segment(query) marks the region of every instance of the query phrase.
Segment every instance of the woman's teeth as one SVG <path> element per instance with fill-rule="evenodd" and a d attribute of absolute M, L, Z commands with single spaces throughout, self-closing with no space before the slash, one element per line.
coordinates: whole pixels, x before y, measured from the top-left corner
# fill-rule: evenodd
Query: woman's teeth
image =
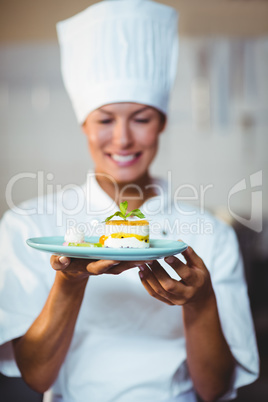
<path fill-rule="evenodd" d="M 111 158 L 117 162 L 129 162 L 135 159 L 138 155 L 138 154 L 121 155 L 117 154 L 111 154 Z"/>

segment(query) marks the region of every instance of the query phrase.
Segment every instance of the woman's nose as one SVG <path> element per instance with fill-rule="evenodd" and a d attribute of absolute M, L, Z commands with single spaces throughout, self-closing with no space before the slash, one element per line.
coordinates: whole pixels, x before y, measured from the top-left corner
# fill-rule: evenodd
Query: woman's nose
<path fill-rule="evenodd" d="M 133 144 L 133 140 L 129 124 L 127 121 L 117 121 L 115 125 L 113 131 L 113 140 L 114 144 L 121 147 L 122 148 L 126 148 Z"/>

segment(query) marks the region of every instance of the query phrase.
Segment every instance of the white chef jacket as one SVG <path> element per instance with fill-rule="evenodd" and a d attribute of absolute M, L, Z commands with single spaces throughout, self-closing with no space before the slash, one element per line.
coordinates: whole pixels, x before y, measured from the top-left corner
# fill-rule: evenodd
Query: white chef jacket
<path fill-rule="evenodd" d="M 181 307 L 168 305 L 151 297 L 145 290 L 140 282 L 137 267 L 116 276 L 110 275 L 93 276 L 89 278 L 70 347 L 53 388 L 54 400 L 68 402 L 144 402 L 177 401 L 184 392 L 189 392 L 189 398 L 183 401 L 193 401 L 193 386 L 186 363 L 186 352 Z M 12 351 L 11 340 L 24 334 L 42 309 L 54 280 L 55 273 L 49 264 L 50 254 L 30 248 L 25 242 L 27 238 L 39 236 L 64 235 L 69 219 L 75 219 L 76 224 L 89 222 L 96 219 L 100 220 L 118 210 L 115 204 L 99 185 L 92 173 L 83 187 L 61 191 L 57 194 L 31 200 L 20 205 L 20 211 L 25 211 L 24 215 L 18 214 L 18 210 L 11 210 L 5 213 L 0 226 L 0 346 L 0 371 L 7 376 L 20 376 Z M 233 230 L 207 213 L 186 205 L 172 203 L 168 190 L 164 189 L 159 195 L 145 202 L 141 208 L 150 222 L 151 238 L 168 239 L 181 239 L 193 247 L 205 263 L 210 272 L 217 300 L 222 329 L 236 361 L 235 373 L 230 389 L 222 399 L 227 400 L 235 397 L 237 388 L 252 382 L 257 378 L 259 363 L 255 337 L 241 258 L 236 237 Z M 176 277 L 175 271 L 163 261 L 159 260 L 171 276 Z M 166 186 L 163 180 L 157 185 Z"/>

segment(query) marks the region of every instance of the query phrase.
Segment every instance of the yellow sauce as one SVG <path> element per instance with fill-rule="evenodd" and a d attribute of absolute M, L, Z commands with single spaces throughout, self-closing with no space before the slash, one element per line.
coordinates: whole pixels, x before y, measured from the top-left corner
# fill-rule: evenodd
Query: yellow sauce
<path fill-rule="evenodd" d="M 107 222 L 106 221 L 106 225 L 125 225 L 138 226 L 142 226 L 149 225 L 149 222 L 146 220 L 132 220 L 134 221 L 126 220 L 111 220 Z"/>
<path fill-rule="evenodd" d="M 106 236 L 104 235 L 100 237 L 99 242 L 100 243 L 103 245 L 104 245 L 104 242 L 109 238 L 107 237 L 118 238 L 128 238 L 135 237 L 137 240 L 147 242 L 148 244 L 149 240 L 149 235 L 145 236 L 143 236 L 135 234 L 128 234 L 123 232 L 120 232 L 112 234 L 110 236 Z"/>

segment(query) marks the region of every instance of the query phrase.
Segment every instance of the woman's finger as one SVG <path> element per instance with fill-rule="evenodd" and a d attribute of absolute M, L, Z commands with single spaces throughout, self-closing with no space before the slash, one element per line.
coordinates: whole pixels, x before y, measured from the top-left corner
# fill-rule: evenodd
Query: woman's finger
<path fill-rule="evenodd" d="M 170 276 L 156 259 L 152 263 L 148 264 L 152 272 L 163 288 L 165 290 L 170 293 L 177 293 L 177 289 L 178 281 L 170 277 Z"/>
<path fill-rule="evenodd" d="M 175 304 L 183 304 L 189 295 L 189 293 L 191 286 L 186 285 L 183 280 L 177 280 L 172 278 L 165 270 L 158 261 L 154 261 L 153 264 L 149 264 L 150 267 L 153 273 L 156 278 L 160 283 L 163 288 L 168 294 L 169 299 Z"/>
<path fill-rule="evenodd" d="M 91 262 L 87 264 L 86 269 L 91 275 L 98 275 L 106 272 L 112 268 L 120 264 L 120 261 L 112 260 L 91 260 Z"/>
<path fill-rule="evenodd" d="M 190 246 L 188 246 L 188 247 L 182 254 L 186 260 L 188 265 L 191 266 L 195 266 L 201 268 L 205 267 L 204 266 L 203 260 L 200 258 Z"/>
<path fill-rule="evenodd" d="M 173 299 L 178 297 L 180 294 L 180 285 L 179 281 L 177 281 L 168 276 L 169 279 L 164 282 L 166 283 L 161 284 L 157 276 L 145 265 L 143 265 L 139 268 L 141 269 L 141 273 L 143 277 L 157 295 L 169 301 L 174 304 Z"/>
<path fill-rule="evenodd" d="M 113 267 L 106 272 L 108 274 L 114 274 L 116 275 L 121 273 L 132 268 L 134 268 L 147 263 L 152 263 L 151 259 L 147 261 L 121 261 L 117 266 Z"/>
<path fill-rule="evenodd" d="M 185 264 L 178 258 L 174 256 L 169 256 L 164 259 L 176 272 L 180 277 L 185 284 L 190 285 L 195 281 L 196 274 L 195 271 Z"/>
<path fill-rule="evenodd" d="M 52 255 L 50 259 L 50 263 L 53 269 L 56 270 L 62 270 L 66 268 L 70 265 L 71 261 L 72 260 L 68 257 L 64 256 Z"/>
<path fill-rule="evenodd" d="M 140 271 L 139 273 L 140 279 L 144 287 L 149 294 L 153 297 L 169 305 L 174 305 L 174 303 L 168 299 L 165 298 L 161 296 L 157 293 L 155 291 L 150 285 L 146 279 L 145 279 L 143 271 Z"/>
<path fill-rule="evenodd" d="M 153 272 L 145 265 L 140 267 L 141 271 L 140 275 L 146 282 L 144 285 L 147 283 L 147 291 L 155 297 L 156 297 L 160 300 L 167 302 L 168 301 L 173 305 L 184 305 L 192 296 L 194 287 L 186 285 L 182 281 L 178 281 L 170 277 L 166 272 L 165 276 L 162 271 L 159 267 Z M 161 272 L 161 283 L 157 275 Z M 154 263 L 155 268 L 156 267 L 157 263 Z"/>

